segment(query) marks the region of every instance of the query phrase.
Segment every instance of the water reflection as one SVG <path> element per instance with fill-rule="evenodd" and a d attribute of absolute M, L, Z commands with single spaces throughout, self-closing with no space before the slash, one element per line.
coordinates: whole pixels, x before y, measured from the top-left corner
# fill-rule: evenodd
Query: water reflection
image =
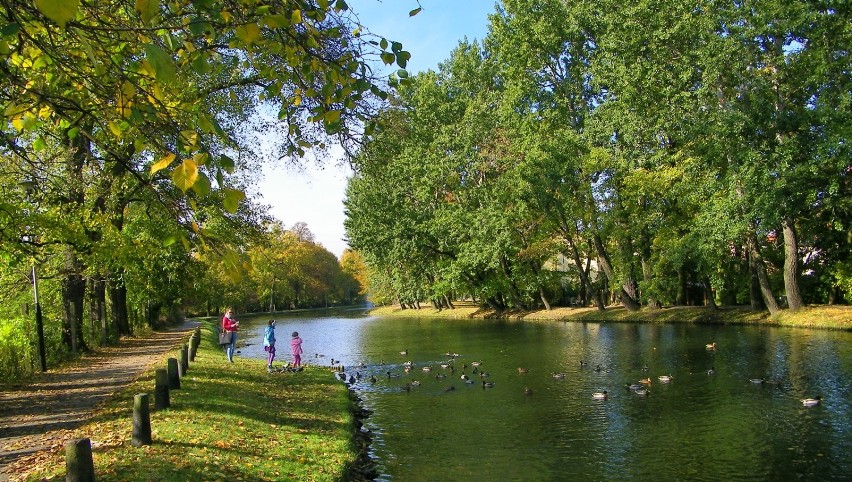
<path fill-rule="evenodd" d="M 845 480 L 852 471 L 852 424 L 849 420 L 852 337 L 849 333 L 746 327 L 572 323 L 536 323 L 472 320 L 397 319 L 355 316 L 301 316 L 278 320 L 278 339 L 287 340 L 290 332 L 298 330 L 304 340 L 304 362 L 326 366 L 331 358 L 341 360 L 368 408 L 374 411 L 366 426 L 375 432 L 373 450 L 384 480 L 607 480 L 640 479 L 667 480 L 774 479 Z M 243 356 L 264 357 L 261 340 L 265 318 L 243 323 Z M 651 377 L 650 395 L 641 398 L 624 386 Z M 822 395 L 822 406 L 803 408 L 800 398 Z M 605 389 L 611 394 L 607 401 L 592 400 L 592 393 Z M 281 345 L 278 359 L 289 360 L 289 348 Z M 659 383 L 659 375 L 672 375 L 672 383 Z M 765 378 L 769 383 L 753 384 L 751 378 Z M 482 381 L 494 382 L 494 388 L 483 389 Z M 717 342 L 717 350 L 705 349 L 710 342 Z M 475 383 L 467 384 L 460 375 L 464 374 Z"/>

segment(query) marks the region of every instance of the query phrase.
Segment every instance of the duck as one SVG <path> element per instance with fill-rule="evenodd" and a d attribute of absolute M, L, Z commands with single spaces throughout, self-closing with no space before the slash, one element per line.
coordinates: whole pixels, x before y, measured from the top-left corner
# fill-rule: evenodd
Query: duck
<path fill-rule="evenodd" d="M 605 390 L 601 392 L 596 392 L 592 394 L 592 398 L 598 400 L 607 400 L 608 398 L 608 392 Z"/>
<path fill-rule="evenodd" d="M 490 377 L 490 373 L 484 371 L 479 373 L 480 378 L 483 378 Z"/>
<path fill-rule="evenodd" d="M 373 375 L 371 375 L 370 379 L 369 379 L 371 383 L 376 383 L 377 381 L 376 377 Z"/>
<path fill-rule="evenodd" d="M 602 365 L 598 365 L 595 367 L 595 371 L 598 372 L 600 372 L 604 369 L 600 366 Z"/>
<path fill-rule="evenodd" d="M 584 361 L 585 360 L 580 360 L 579 363 L 580 366 L 583 367 L 588 366 L 588 362 Z"/>
<path fill-rule="evenodd" d="M 460 377 L 461 380 L 469 380 L 469 377 L 465 374 L 463 373 Z"/>
<path fill-rule="evenodd" d="M 806 407 L 813 407 L 819 405 L 821 402 L 821 398 L 822 397 L 819 396 L 812 398 L 806 398 L 801 400 L 802 404 Z"/>
<path fill-rule="evenodd" d="M 650 385 L 652 384 L 652 380 L 649 378 L 643 378 L 645 379 L 640 379 L 639 382 L 640 383 L 644 385 Z"/>
<path fill-rule="evenodd" d="M 348 383 L 351 385 L 356 383 L 356 380 L 354 376 L 350 375 L 349 380 L 348 378 Z"/>
<path fill-rule="evenodd" d="M 482 361 L 472 361 L 470 366 L 477 367 L 481 366 Z"/>
<path fill-rule="evenodd" d="M 524 390 L 524 394 L 530 396 L 528 395 L 532 395 L 533 391 L 529 387 L 525 387 Z"/>
<path fill-rule="evenodd" d="M 407 349 L 404 350 L 399 352 L 399 354 L 404 356 L 409 354 Z"/>
<path fill-rule="evenodd" d="M 519 374 L 527 373 L 529 372 L 528 368 L 520 367 L 518 367 L 517 370 Z"/>
<path fill-rule="evenodd" d="M 470 379 L 467 379 L 463 382 L 466 384 L 471 385 L 475 383 L 475 381 Z"/>
<path fill-rule="evenodd" d="M 421 384 L 422 383 L 418 380 L 412 380 L 409 382 L 409 386 L 414 387 L 420 386 Z"/>
<path fill-rule="evenodd" d="M 707 375 L 715 375 L 716 372 L 715 367 L 712 367 L 706 371 Z"/>
<path fill-rule="evenodd" d="M 446 374 L 440 373 L 438 375 L 437 373 L 435 377 L 437 380 L 441 380 L 446 378 L 447 376 Z"/>
<path fill-rule="evenodd" d="M 763 384 L 767 382 L 762 378 L 753 378 L 755 379 L 750 379 L 750 382 L 756 384 Z"/>
<path fill-rule="evenodd" d="M 394 374 L 390 371 L 387 371 L 386 373 L 388 378 L 399 378 L 400 376 L 400 374 Z"/>
<path fill-rule="evenodd" d="M 552 373 L 551 376 L 555 379 L 563 380 L 566 378 L 566 374 L 561 372 L 557 373 Z"/>
<path fill-rule="evenodd" d="M 451 385 L 447 387 L 443 390 L 446 392 L 454 391 L 455 390 L 455 386 Z"/>
<path fill-rule="evenodd" d="M 424 366 L 423 368 L 422 366 L 422 371 L 425 372 L 429 372 L 433 369 L 432 368 L 431 366 Z"/>
<path fill-rule="evenodd" d="M 639 390 L 644 388 L 644 385 L 640 384 L 635 384 L 625 383 L 626 388 L 629 390 Z"/>
<path fill-rule="evenodd" d="M 715 344 L 717 343 L 714 342 L 710 343 L 705 345 L 705 346 L 707 350 L 715 350 L 717 345 Z"/>
<path fill-rule="evenodd" d="M 658 376 L 658 380 L 662 383 L 668 383 L 672 381 L 673 380 L 673 376 L 671 375 L 661 375 L 663 376 Z"/>
<path fill-rule="evenodd" d="M 485 388 L 492 388 L 496 385 L 495 384 L 494 382 L 490 382 L 482 381 L 482 387 Z"/>
<path fill-rule="evenodd" d="M 634 390 L 633 389 L 633 393 L 639 396 L 647 396 L 650 392 L 649 390 L 645 388 L 640 388 L 642 389 Z"/>
<path fill-rule="evenodd" d="M 451 366 L 450 365 L 446 363 L 442 363 L 441 365 L 440 363 L 440 367 L 443 369 L 447 369 Z"/>
<path fill-rule="evenodd" d="M 338 371 L 337 376 L 341 381 L 345 381 L 346 379 L 346 374 L 343 372 L 339 372 Z"/>
<path fill-rule="evenodd" d="M 649 371 L 649 367 L 646 365 L 645 364 L 642 368 L 643 373 L 644 372 L 648 372 Z"/>

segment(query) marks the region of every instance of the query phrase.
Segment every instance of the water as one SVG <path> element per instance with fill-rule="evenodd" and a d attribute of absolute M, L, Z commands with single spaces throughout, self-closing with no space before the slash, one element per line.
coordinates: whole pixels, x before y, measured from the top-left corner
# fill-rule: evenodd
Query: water
<path fill-rule="evenodd" d="M 361 373 L 354 387 L 373 414 L 364 425 L 375 433 L 372 451 L 383 480 L 417 481 L 454 480 L 543 481 L 557 480 L 852 480 L 852 423 L 849 416 L 852 400 L 852 337 L 850 333 L 736 326 L 657 325 L 380 318 L 354 314 L 347 316 L 302 316 L 277 319 L 279 360 L 290 360 L 288 340 L 293 330 L 303 336 L 304 363 L 328 365 L 331 358 L 342 360 L 348 374 Z M 263 319 L 244 320 L 241 331 L 243 356 L 262 358 Z M 650 395 L 641 398 L 625 388 L 625 384 L 651 377 Z M 804 408 L 799 399 L 822 396 L 821 406 Z M 473 373 L 472 361 L 482 361 L 479 369 L 491 375 L 484 379 Z M 592 392 L 608 390 L 609 400 L 592 400 Z M 477 383 L 468 386 L 459 378 L 463 371 Z M 673 375 L 672 383 L 659 383 L 658 375 Z M 412 361 L 412 371 L 406 374 L 402 363 Z M 494 383 L 494 388 L 482 388 L 483 379 Z M 753 378 L 765 378 L 765 384 L 750 383 Z M 563 380 L 551 376 L 558 372 L 566 374 Z M 449 362 L 456 371 L 439 367 Z M 405 388 L 415 379 L 421 386 Z M 716 341 L 716 351 L 704 346 Z"/>

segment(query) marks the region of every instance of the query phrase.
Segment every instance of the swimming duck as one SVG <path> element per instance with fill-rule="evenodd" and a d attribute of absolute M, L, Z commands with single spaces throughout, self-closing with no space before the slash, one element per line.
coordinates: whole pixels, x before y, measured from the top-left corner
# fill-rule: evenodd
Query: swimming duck
<path fill-rule="evenodd" d="M 806 398 L 801 400 L 802 404 L 806 407 L 811 407 L 819 405 L 821 402 L 821 397 L 818 396 L 814 398 Z"/>
<path fill-rule="evenodd" d="M 715 344 L 717 343 L 713 342 L 705 345 L 707 350 L 715 350 L 717 345 Z"/>
<path fill-rule="evenodd" d="M 646 365 L 645 364 L 642 368 L 642 371 L 647 372 L 649 371 L 649 367 Z"/>
<path fill-rule="evenodd" d="M 496 385 L 495 384 L 494 382 L 488 382 L 482 381 L 482 387 L 485 388 L 492 388 Z"/>
<path fill-rule="evenodd" d="M 490 377 L 490 373 L 484 371 L 479 373 L 480 377 L 483 378 Z"/>
<path fill-rule="evenodd" d="M 435 378 L 439 380 L 444 379 L 448 376 L 447 375 L 442 373 L 438 373 L 440 374 L 436 374 Z"/>
<path fill-rule="evenodd" d="M 707 375 L 715 375 L 716 371 L 715 372 L 715 367 L 711 367 L 711 368 L 707 370 Z"/>
<path fill-rule="evenodd" d="M 566 378 L 566 374 L 561 372 L 557 373 L 552 373 L 552 377 L 555 379 L 563 380 Z"/>
<path fill-rule="evenodd" d="M 640 383 L 644 385 L 650 385 L 652 384 L 652 380 L 649 378 L 643 378 L 645 379 L 640 379 L 639 382 Z"/>
<path fill-rule="evenodd" d="M 640 388 L 642 389 L 634 390 L 633 389 L 633 393 L 639 396 L 646 396 L 650 393 L 648 389 L 644 388 Z"/>
<path fill-rule="evenodd" d="M 532 389 L 528 388 L 530 387 L 525 387 L 524 390 L 524 394 L 527 395 L 532 395 Z"/>
<path fill-rule="evenodd" d="M 447 387 L 443 390 L 446 392 L 454 391 L 455 390 L 455 386 L 452 385 Z"/>
<path fill-rule="evenodd" d="M 369 379 L 371 383 L 376 383 L 377 381 L 376 377 L 373 375 L 371 375 L 370 379 Z"/>
<path fill-rule="evenodd" d="M 517 369 L 518 373 L 528 373 L 529 370 L 526 368 L 522 367 L 518 367 Z"/>
<path fill-rule="evenodd" d="M 605 390 L 601 392 L 596 392 L 592 394 L 592 398 L 598 400 L 607 400 L 608 398 L 608 392 Z"/>
<path fill-rule="evenodd" d="M 407 350 L 400 351 L 399 354 L 404 356 L 408 354 L 408 350 L 406 349 Z"/>
<path fill-rule="evenodd" d="M 475 381 L 470 379 L 466 379 L 465 378 L 464 383 L 471 385 L 475 383 Z"/>
<path fill-rule="evenodd" d="M 600 366 L 602 365 L 598 365 L 595 367 L 595 371 L 598 372 L 600 372 L 604 369 Z"/>
<path fill-rule="evenodd" d="M 422 366 L 422 371 L 425 372 L 429 372 L 433 369 L 432 368 L 431 366 L 424 366 L 423 368 Z"/>
<path fill-rule="evenodd" d="M 443 369 L 447 369 L 451 366 L 450 365 L 446 363 L 442 363 L 441 365 L 440 363 L 440 367 Z"/>
<path fill-rule="evenodd" d="M 579 363 L 580 366 L 583 367 L 588 366 L 588 362 L 584 361 L 585 360 L 580 360 Z"/>
<path fill-rule="evenodd" d="M 356 380 L 354 376 L 350 375 L 348 382 L 350 385 L 355 384 Z"/>
<path fill-rule="evenodd" d="M 763 384 L 767 382 L 764 379 L 760 378 L 756 378 L 754 379 L 750 379 L 750 382 L 756 384 Z"/>
<path fill-rule="evenodd" d="M 404 368 L 405 367 L 411 368 L 413 365 L 413 364 L 410 360 L 403 363 Z"/>
<path fill-rule="evenodd" d="M 463 373 L 460 377 L 461 380 L 469 380 L 469 377 L 465 374 Z"/>
<path fill-rule="evenodd" d="M 400 376 L 400 374 L 392 374 L 391 371 L 387 371 L 386 373 L 388 378 L 399 378 Z"/>
<path fill-rule="evenodd" d="M 668 383 L 672 381 L 673 380 L 673 376 L 671 375 L 661 375 L 663 376 L 658 376 L 658 380 L 662 383 Z"/>
<path fill-rule="evenodd" d="M 643 389 L 644 387 L 644 385 L 640 384 L 635 384 L 625 383 L 626 388 L 629 390 L 636 390 Z"/>
<path fill-rule="evenodd" d="M 338 371 L 337 376 L 341 381 L 345 381 L 346 379 L 346 374 L 343 372 L 339 372 Z"/>
<path fill-rule="evenodd" d="M 420 384 L 422 383 L 418 380 L 412 380 L 409 382 L 409 386 L 414 387 L 422 385 Z"/>
<path fill-rule="evenodd" d="M 471 366 L 475 367 L 479 367 L 481 365 L 481 361 L 472 361 L 471 364 Z"/>

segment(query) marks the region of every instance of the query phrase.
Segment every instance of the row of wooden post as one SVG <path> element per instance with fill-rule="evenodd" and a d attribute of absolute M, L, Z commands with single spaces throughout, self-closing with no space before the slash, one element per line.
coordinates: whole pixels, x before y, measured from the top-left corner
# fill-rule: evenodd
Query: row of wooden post
<path fill-rule="evenodd" d="M 179 352 L 179 358 L 168 358 L 166 369 L 159 369 L 155 370 L 154 410 L 162 410 L 170 407 L 169 390 L 180 389 L 180 378 L 184 377 L 188 370 L 190 361 L 194 361 L 200 344 L 201 336 L 200 327 L 197 327 L 191 336 L 188 344 L 183 344 Z M 95 482 L 95 475 L 91 444 L 90 438 L 72 439 L 65 444 L 66 452 L 66 482 Z M 153 443 L 150 416 L 149 393 L 141 393 L 134 396 L 131 443 L 135 448 Z"/>

